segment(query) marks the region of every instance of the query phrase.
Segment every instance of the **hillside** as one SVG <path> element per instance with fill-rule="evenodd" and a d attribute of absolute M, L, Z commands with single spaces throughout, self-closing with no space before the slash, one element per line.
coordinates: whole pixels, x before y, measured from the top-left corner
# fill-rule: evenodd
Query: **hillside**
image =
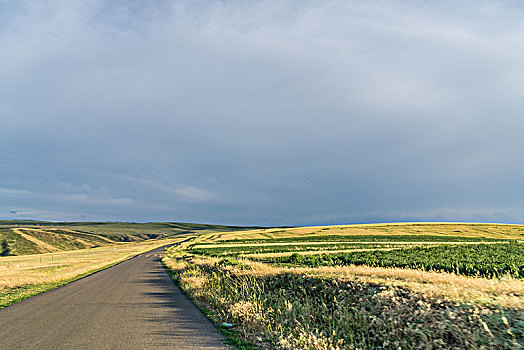
<path fill-rule="evenodd" d="M 28 220 L 20 221 L 7 220 L 0 222 L 0 242 L 6 241 L 10 250 L 8 255 L 21 255 L 45 253 L 91 248 L 126 242 L 142 241 L 152 239 L 164 238 L 182 234 L 198 234 L 251 229 L 255 227 L 242 227 L 185 223 L 132 223 L 110 222 L 58 222 L 32 221 Z"/>
<path fill-rule="evenodd" d="M 247 232 L 227 232 L 207 237 L 207 241 L 224 241 L 245 240 L 251 242 L 259 241 L 266 242 L 270 240 L 288 240 L 293 241 L 305 239 L 335 240 L 337 241 L 346 239 L 353 240 L 359 237 L 376 237 L 378 241 L 384 239 L 388 236 L 408 236 L 417 237 L 430 236 L 434 239 L 442 238 L 449 239 L 456 237 L 476 239 L 524 239 L 524 225 L 479 223 L 442 223 L 421 222 L 419 223 L 398 223 L 364 224 L 321 226 L 278 228 L 268 228 L 251 230 Z"/>

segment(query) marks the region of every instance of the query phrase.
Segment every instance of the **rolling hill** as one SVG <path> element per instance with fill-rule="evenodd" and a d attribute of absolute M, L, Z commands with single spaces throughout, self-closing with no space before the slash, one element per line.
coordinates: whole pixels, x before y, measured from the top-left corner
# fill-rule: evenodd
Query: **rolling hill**
<path fill-rule="evenodd" d="M 164 238 L 182 234 L 204 234 L 218 232 L 253 229 L 256 227 L 245 227 L 184 223 L 134 223 L 112 222 L 53 222 L 22 220 L 6 220 L 0 222 L 0 242 L 6 241 L 10 250 L 8 255 L 25 255 L 91 248 L 126 242 L 144 241 L 144 240 Z"/>

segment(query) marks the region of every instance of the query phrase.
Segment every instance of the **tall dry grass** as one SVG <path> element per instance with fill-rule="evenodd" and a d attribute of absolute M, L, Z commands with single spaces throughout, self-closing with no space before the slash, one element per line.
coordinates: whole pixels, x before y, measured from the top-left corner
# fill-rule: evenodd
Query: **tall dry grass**
<path fill-rule="evenodd" d="M 331 269 L 283 269 L 242 260 L 222 259 L 184 258 L 173 254 L 164 260 L 183 289 L 198 303 L 211 312 L 217 322 L 232 322 L 242 336 L 256 343 L 261 347 L 287 349 L 517 349 L 524 347 L 524 314 L 521 309 L 497 304 L 470 302 L 467 297 L 457 299 L 436 297 L 430 293 L 420 293 L 406 286 L 374 281 L 370 271 L 346 269 L 342 272 Z M 435 276 L 410 276 L 405 272 L 379 270 L 383 278 L 422 282 Z M 466 282 L 459 275 L 460 280 L 439 280 L 445 284 Z M 519 286 L 510 286 L 507 293 L 520 292 Z M 471 280 L 469 286 L 476 288 Z M 502 291 L 493 286 L 494 290 Z"/>

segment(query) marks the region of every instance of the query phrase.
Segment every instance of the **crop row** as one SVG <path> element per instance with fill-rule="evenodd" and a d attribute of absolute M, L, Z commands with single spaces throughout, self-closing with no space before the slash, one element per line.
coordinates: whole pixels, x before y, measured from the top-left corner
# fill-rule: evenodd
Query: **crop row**
<path fill-rule="evenodd" d="M 262 254 L 275 253 L 292 252 L 315 251 L 343 250 L 356 249 L 398 248 L 404 246 L 403 244 L 375 244 L 369 243 L 332 244 L 298 245 L 289 244 L 283 245 L 257 246 L 243 246 L 201 247 L 189 249 L 192 253 L 202 255 L 215 257 L 230 256 L 235 256 L 243 254 Z"/>
<path fill-rule="evenodd" d="M 477 237 L 451 236 L 441 235 L 309 235 L 307 236 L 285 237 L 279 238 L 257 239 L 242 239 L 222 241 L 217 241 L 217 243 L 253 243 L 281 243 L 304 242 L 334 242 L 338 241 L 343 242 L 353 241 L 358 242 L 483 242 L 510 241 L 506 239 L 500 239 Z"/>
<path fill-rule="evenodd" d="M 486 277 L 490 278 L 508 276 L 515 278 L 524 278 L 524 243 L 511 242 L 507 244 L 444 245 L 433 247 L 416 247 L 398 250 L 384 251 L 367 251 L 347 253 L 313 255 L 307 256 L 298 254 L 294 254 L 288 257 L 271 258 L 263 259 L 268 262 L 281 263 L 304 266 L 365 265 L 377 267 L 396 267 L 448 272 L 471 276 Z"/>

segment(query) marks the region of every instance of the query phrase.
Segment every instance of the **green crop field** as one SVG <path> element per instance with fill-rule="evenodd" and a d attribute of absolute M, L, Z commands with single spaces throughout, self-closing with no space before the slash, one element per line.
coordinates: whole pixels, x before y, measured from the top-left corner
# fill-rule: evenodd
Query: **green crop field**
<path fill-rule="evenodd" d="M 344 250 L 367 249 L 399 249 L 399 247 L 410 243 L 402 244 L 371 244 L 351 243 L 347 244 L 343 243 L 325 244 L 315 242 L 315 244 L 305 245 L 288 244 L 288 245 L 253 246 L 245 245 L 247 246 L 215 247 L 195 246 L 188 251 L 195 254 L 217 257 L 234 256 L 240 256 L 256 254 L 265 254 L 291 252 L 321 252 L 333 250 Z"/>
<path fill-rule="evenodd" d="M 431 247 L 417 247 L 388 251 L 360 251 L 349 253 L 314 255 L 304 256 L 297 254 L 287 257 L 267 259 L 265 261 L 316 267 L 321 266 L 354 265 L 366 265 L 376 267 L 395 267 L 447 272 L 470 276 L 477 276 L 491 278 L 498 278 L 506 276 L 516 278 L 524 278 L 524 243 L 511 242 L 504 244 L 446 245 Z"/>
<path fill-rule="evenodd" d="M 229 331 L 244 349 L 247 343 L 253 348 L 317 349 L 520 349 L 524 347 L 524 226 L 514 225 L 440 223 L 409 223 L 397 224 L 358 225 L 256 229 L 245 231 L 207 233 L 170 250 L 163 261 L 169 272 L 187 294 L 219 324 L 225 321 L 234 325 Z"/>
<path fill-rule="evenodd" d="M 331 236 L 323 235 L 313 235 L 279 238 L 257 239 L 237 239 L 218 241 L 215 243 L 240 244 L 274 243 L 316 242 L 329 242 L 352 241 L 359 242 L 363 241 L 368 242 L 450 242 L 490 242 L 509 241 L 512 239 L 480 237 L 458 236 L 428 235 L 397 235 L 394 234 L 390 235 L 335 235 Z"/>

